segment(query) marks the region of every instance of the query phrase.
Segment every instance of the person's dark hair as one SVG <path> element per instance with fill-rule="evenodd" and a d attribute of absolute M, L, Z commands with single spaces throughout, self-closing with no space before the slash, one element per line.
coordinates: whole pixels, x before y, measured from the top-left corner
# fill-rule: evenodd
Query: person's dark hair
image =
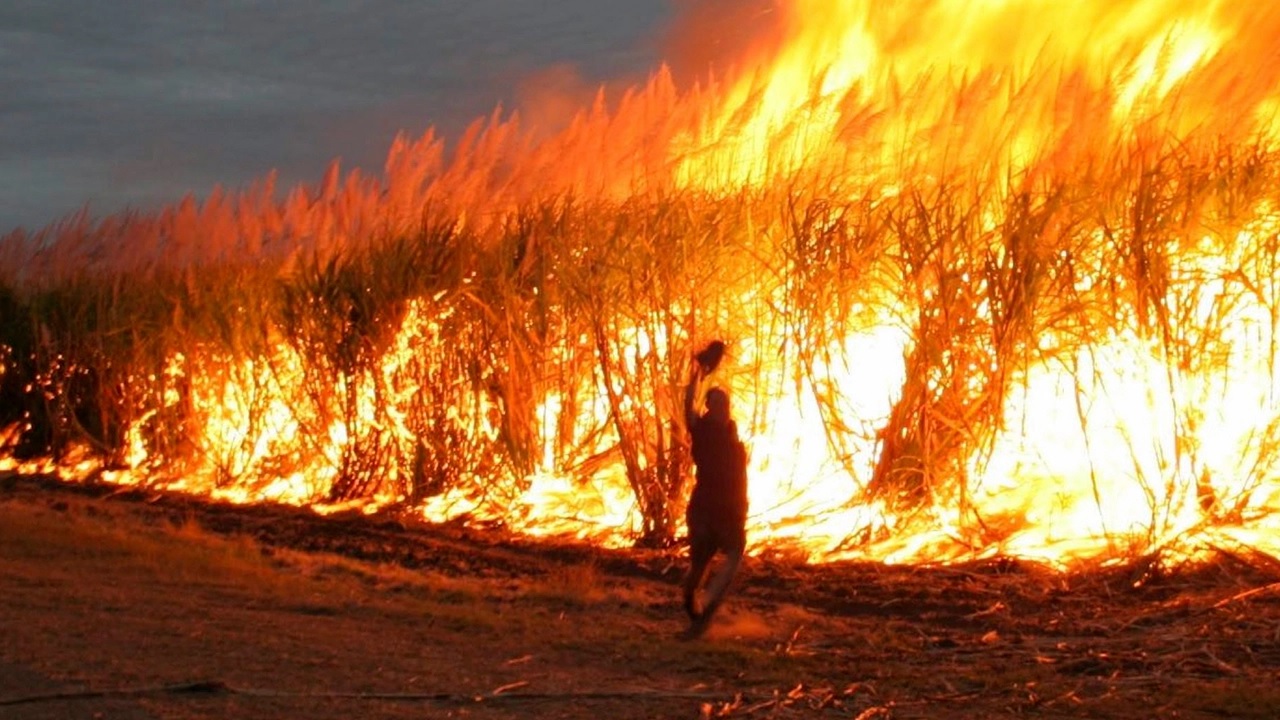
<path fill-rule="evenodd" d="M 730 399 L 728 393 L 719 387 L 709 389 L 706 395 L 706 404 L 709 414 L 714 417 L 723 422 L 729 420 L 730 406 Z"/>

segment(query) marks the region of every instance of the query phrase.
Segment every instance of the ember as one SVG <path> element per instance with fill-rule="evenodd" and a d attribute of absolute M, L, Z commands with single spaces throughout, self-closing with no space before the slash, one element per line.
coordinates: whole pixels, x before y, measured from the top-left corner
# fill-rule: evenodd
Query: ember
<path fill-rule="evenodd" d="M 1274 137 L 1280 68 L 1269 61 L 1280 12 L 1265 3 L 916 3 L 888 8 L 866 1 L 788 0 L 720 78 L 680 87 L 666 68 L 618 99 L 602 99 L 555 133 L 499 115 L 478 121 L 450 154 L 433 134 L 395 141 L 381 178 L 332 168 L 320 183 L 278 196 L 272 184 L 181 203 L 154 215 L 76 216 L 36 234 L 13 233 L 0 242 L 0 311 L 8 320 L 0 331 L 0 420 L 6 468 L 35 463 L 74 481 L 92 476 L 248 502 L 277 501 L 330 509 L 398 505 L 430 518 L 501 522 L 530 534 L 571 534 L 607 545 L 669 542 L 677 532 L 690 472 L 678 418 L 683 369 L 702 342 L 723 336 L 734 350 L 721 368 L 750 448 L 751 541 L 754 551 L 908 563 L 1016 556 L 1063 566 L 1160 552 L 1181 563 L 1211 544 L 1280 554 L 1280 212 L 1280 149 Z"/>

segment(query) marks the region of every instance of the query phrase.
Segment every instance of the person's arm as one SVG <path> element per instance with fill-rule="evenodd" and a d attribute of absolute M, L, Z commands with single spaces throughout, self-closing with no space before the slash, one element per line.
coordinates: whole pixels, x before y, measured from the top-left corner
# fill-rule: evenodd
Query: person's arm
<path fill-rule="evenodd" d="M 699 417 L 695 406 L 698 385 L 701 379 L 701 367 L 696 362 L 689 381 L 686 386 L 684 396 L 684 409 L 686 430 L 691 432 Z"/>
<path fill-rule="evenodd" d="M 724 356 L 727 345 L 721 340 L 712 340 L 694 355 L 694 360 L 689 383 L 685 389 L 684 406 L 686 427 L 690 432 L 701 417 L 696 408 L 696 403 L 699 386 L 702 380 L 716 370 Z"/>

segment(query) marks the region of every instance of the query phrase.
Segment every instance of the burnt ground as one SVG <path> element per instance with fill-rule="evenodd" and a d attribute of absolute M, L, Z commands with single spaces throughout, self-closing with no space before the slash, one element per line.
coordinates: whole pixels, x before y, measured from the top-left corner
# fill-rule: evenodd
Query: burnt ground
<path fill-rule="evenodd" d="M 679 551 L 607 550 L 569 542 L 530 541 L 493 529 L 424 525 L 387 517 L 323 517 L 295 508 L 224 505 L 143 490 L 68 485 L 44 478 L 0 475 L 0 718 L 18 720 L 58 718 L 698 718 L 977 718 L 1021 716 L 1047 718 L 1276 718 L 1280 709 L 1280 562 L 1244 549 L 1223 550 L 1206 566 L 1167 571 L 1148 558 L 1111 568 L 1065 574 L 1009 559 L 946 567 L 902 567 L 855 563 L 807 566 L 778 559 L 751 558 L 725 609 L 704 638 L 686 642 L 677 595 L 683 560 Z"/>

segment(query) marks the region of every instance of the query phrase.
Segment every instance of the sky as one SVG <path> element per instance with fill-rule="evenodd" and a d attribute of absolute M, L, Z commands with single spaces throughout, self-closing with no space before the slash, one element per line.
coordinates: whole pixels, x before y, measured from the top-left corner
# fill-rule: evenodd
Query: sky
<path fill-rule="evenodd" d="M 0 236 L 21 225 L 32 231 L 86 207 L 95 218 L 129 208 L 152 210 L 192 192 L 199 198 L 217 185 L 239 189 L 277 169 L 281 186 L 318 181 L 331 160 L 341 157 L 343 165 L 378 172 L 398 130 L 415 136 L 434 126 L 447 140 L 498 105 L 517 106 L 535 77 L 569 77 L 586 84 L 646 76 L 660 61 L 656 41 L 673 13 L 667 0 L 5 0 L 0 3 Z"/>

